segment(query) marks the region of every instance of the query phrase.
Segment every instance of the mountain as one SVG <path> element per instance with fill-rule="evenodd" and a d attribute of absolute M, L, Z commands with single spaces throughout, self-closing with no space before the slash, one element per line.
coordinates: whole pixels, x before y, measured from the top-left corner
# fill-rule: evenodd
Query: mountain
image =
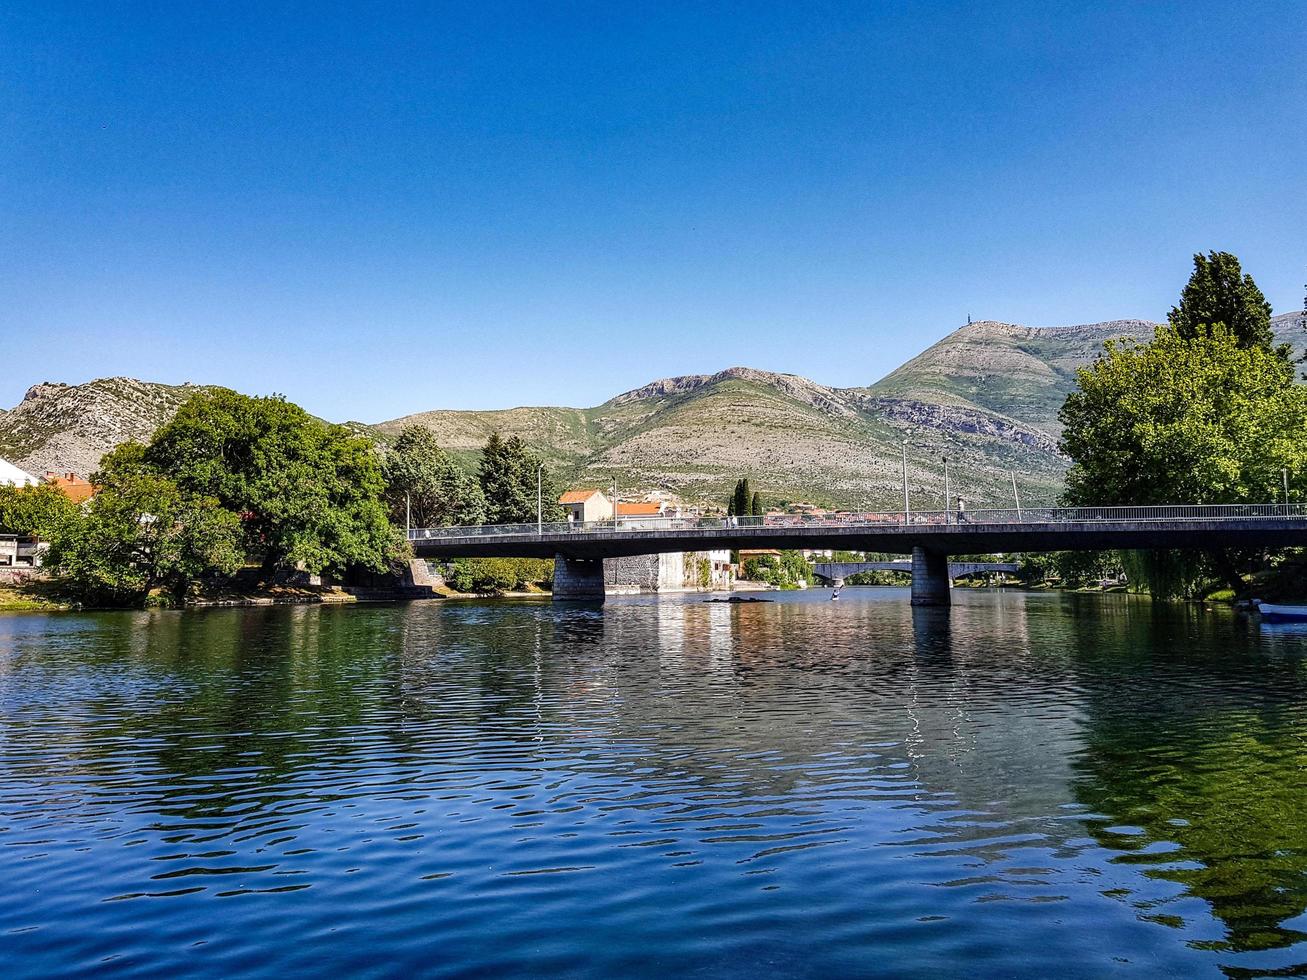
<path fill-rule="evenodd" d="M 1122 320 L 1067 327 L 1029 327 L 993 321 L 978 321 L 962 327 L 872 385 L 869 391 L 881 397 L 972 407 L 1016 418 L 1050 433 L 1061 432 L 1056 413 L 1075 382 L 1075 371 L 1094 359 L 1109 338 L 1128 337 L 1146 342 L 1153 334 L 1158 324 L 1142 320 Z M 1307 351 L 1307 332 L 1298 325 L 1304 314 L 1295 311 L 1271 318 L 1277 343 L 1289 343 L 1299 358 Z"/>
<path fill-rule="evenodd" d="M 200 387 L 192 385 L 168 385 L 118 377 L 97 380 L 76 386 L 48 381 L 31 387 L 18 407 L 0 413 L 0 456 L 37 475 L 47 471 L 71 471 L 85 476 L 95 470 L 102 455 L 122 441 L 148 439 L 161 424 L 171 419 L 180 405 Z"/>
<path fill-rule="evenodd" d="M 1074 384 L 1074 371 L 1092 360 L 1109 337 L 1149 338 L 1156 325 L 1139 319 L 1045 329 L 988 321 L 966 324 L 874 384 L 858 388 L 831 388 L 798 376 L 737 367 L 715 373 L 666 378 L 621 394 L 594 408 L 523 407 L 494 411 L 430 410 L 373 426 L 349 424 L 385 443 L 407 424 L 424 425 L 466 468 L 475 466 L 477 452 L 492 431 L 519 435 L 543 453 L 563 483 L 606 487 L 616 479 L 624 495 L 666 490 L 692 501 L 722 501 L 739 477 L 748 475 L 770 502 L 806 500 L 822 504 L 899 509 L 902 505 L 902 453 L 906 439 L 909 486 L 914 508 L 933 509 L 943 505 L 943 459 L 948 458 L 953 490 L 975 507 L 1012 501 L 1011 473 L 1015 473 L 1023 502 L 1048 501 L 1058 493 L 1067 461 L 1057 452 L 1057 410 Z M 101 454 L 125 438 L 146 439 L 195 388 L 112 378 L 75 386 L 48 383 L 35 386 L 15 409 L 0 413 L 0 455 L 28 470 L 93 471 Z M 1307 335 L 1297 324 L 1302 314 L 1287 313 L 1272 320 L 1278 338 L 1303 354 Z"/>

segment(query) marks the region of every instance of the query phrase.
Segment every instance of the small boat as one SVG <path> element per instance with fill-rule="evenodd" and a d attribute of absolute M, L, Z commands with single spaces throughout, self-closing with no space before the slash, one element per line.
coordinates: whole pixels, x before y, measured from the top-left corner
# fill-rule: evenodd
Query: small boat
<path fill-rule="evenodd" d="M 1307 622 L 1307 605 L 1280 605 L 1254 600 L 1253 605 L 1264 620 L 1268 622 Z"/>

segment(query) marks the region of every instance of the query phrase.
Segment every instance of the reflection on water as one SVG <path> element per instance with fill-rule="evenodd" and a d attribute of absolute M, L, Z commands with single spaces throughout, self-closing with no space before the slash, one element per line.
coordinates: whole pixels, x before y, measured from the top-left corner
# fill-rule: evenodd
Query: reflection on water
<path fill-rule="evenodd" d="M 1306 634 L 1263 631 L 1236 616 L 1125 598 L 961 592 L 952 610 L 911 609 L 901 591 L 847 589 L 837 605 L 820 593 L 749 606 L 634 598 L 586 609 L 531 602 L 0 618 L 0 950 L 11 973 L 46 974 L 98 968 L 137 973 L 328 972 L 755 976 L 761 969 L 784 975 L 1038 975 L 1298 973 L 1307 962 Z"/>

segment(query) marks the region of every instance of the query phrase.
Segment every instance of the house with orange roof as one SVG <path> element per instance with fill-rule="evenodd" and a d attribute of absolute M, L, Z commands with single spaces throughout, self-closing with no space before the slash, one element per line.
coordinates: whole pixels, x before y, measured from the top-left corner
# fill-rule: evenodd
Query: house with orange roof
<path fill-rule="evenodd" d="M 95 493 L 95 487 L 88 481 L 79 477 L 73 472 L 58 473 L 51 471 L 47 471 L 44 476 L 46 482 L 60 490 L 75 504 L 81 504 L 90 499 Z"/>
<path fill-rule="evenodd" d="M 613 516 L 612 502 L 600 489 L 576 489 L 567 491 L 561 495 L 558 501 L 564 510 L 566 519 L 569 523 L 607 520 L 611 520 Z"/>

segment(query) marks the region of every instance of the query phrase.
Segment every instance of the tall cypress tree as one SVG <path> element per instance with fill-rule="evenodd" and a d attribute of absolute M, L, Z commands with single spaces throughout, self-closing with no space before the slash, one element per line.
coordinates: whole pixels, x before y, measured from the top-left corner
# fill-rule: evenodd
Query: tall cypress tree
<path fill-rule="evenodd" d="M 752 497 L 748 478 L 743 478 L 737 482 L 733 500 L 734 514 L 745 517 L 751 513 Z"/>
<path fill-rule="evenodd" d="M 760 493 L 755 491 L 752 495 L 750 512 L 752 516 L 764 516 L 765 512 Z"/>

